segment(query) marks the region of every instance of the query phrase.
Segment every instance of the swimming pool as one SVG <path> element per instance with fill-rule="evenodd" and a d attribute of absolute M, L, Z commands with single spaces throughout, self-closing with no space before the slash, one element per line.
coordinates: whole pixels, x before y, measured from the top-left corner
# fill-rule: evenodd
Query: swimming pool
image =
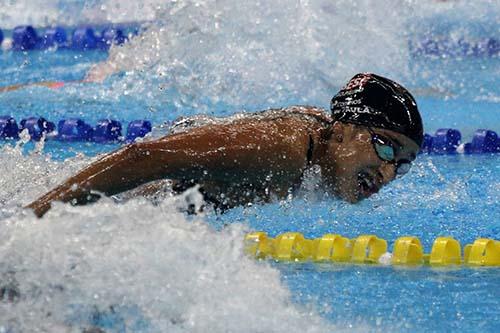
<path fill-rule="evenodd" d="M 43 148 L 27 142 L 23 147 L 3 144 L 0 159 L 2 175 L 0 190 L 0 272 L 8 277 L 13 270 L 23 296 L 15 305 L 0 302 L 0 331 L 64 330 L 66 325 L 78 328 L 99 325 L 108 332 L 141 331 L 330 331 L 336 329 L 368 331 L 471 331 L 494 332 L 500 328 L 500 269 L 494 268 L 445 267 L 447 268 L 296 264 L 257 262 L 242 255 L 242 238 L 248 230 L 264 230 L 273 236 L 286 231 L 298 231 L 311 238 L 331 231 L 352 238 L 362 234 L 374 234 L 389 241 L 389 249 L 399 235 L 419 236 L 427 253 L 436 237 L 444 235 L 455 237 L 463 245 L 481 237 L 500 239 L 500 166 L 497 155 L 420 155 L 410 173 L 358 205 L 351 205 L 326 196 L 315 189 L 314 175 L 296 197 L 286 201 L 233 209 L 223 215 L 185 216 L 176 208 L 185 204 L 183 198 L 162 198 L 154 203 L 141 198 L 122 203 L 108 199 L 86 208 L 59 205 L 40 222 L 19 208 L 88 163 L 98 153 L 109 151 L 119 146 L 47 141 Z M 55 91 L 37 86 L 0 95 L 0 113 L 21 118 L 36 115 L 54 121 L 75 115 L 93 124 L 99 119 L 109 117 L 125 122 L 137 119 L 150 119 L 156 126 L 183 116 L 201 113 L 223 116 L 245 109 L 249 111 L 297 103 L 327 106 L 331 96 L 352 73 L 369 69 L 396 78 L 415 92 L 427 134 L 445 126 L 459 129 L 467 142 L 478 127 L 500 131 L 499 56 L 414 55 L 407 44 L 426 38 L 467 36 L 472 41 L 498 36 L 498 25 L 493 14 L 499 10 L 494 2 L 482 1 L 471 10 L 464 2 L 453 5 L 428 2 L 419 6 L 409 3 L 380 19 L 385 10 L 364 3 L 314 1 L 292 8 L 280 3 L 259 6 L 203 3 L 191 6 L 159 9 L 158 21 L 167 31 L 151 28 L 143 40 L 133 42 L 121 51 L 128 58 L 122 65 L 125 71 L 99 84 L 71 84 Z M 79 80 L 93 63 L 107 59 L 103 52 L 37 51 L 25 53 L 1 52 L 2 85 L 43 80 Z M 168 46 L 157 48 L 161 62 L 148 51 L 155 39 Z M 417 27 L 411 27 L 401 16 L 413 10 Z M 134 61 L 143 61 L 150 56 L 149 66 L 134 68 Z M 187 193 L 190 201 L 199 202 L 198 193 Z M 261 23 L 246 26 L 255 18 Z"/>

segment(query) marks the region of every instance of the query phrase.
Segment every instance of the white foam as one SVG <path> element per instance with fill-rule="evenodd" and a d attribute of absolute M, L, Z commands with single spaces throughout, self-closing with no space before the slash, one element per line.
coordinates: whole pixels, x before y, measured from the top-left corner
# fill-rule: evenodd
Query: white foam
<path fill-rule="evenodd" d="M 113 91 L 121 94 L 125 85 L 128 94 L 141 95 L 148 100 L 160 99 L 168 92 L 169 100 L 162 105 L 164 110 L 191 109 L 201 113 L 207 113 L 218 107 L 235 110 L 277 107 L 294 103 L 327 106 L 334 93 L 355 73 L 369 71 L 390 77 L 410 87 L 420 81 L 427 81 L 425 70 L 410 69 L 409 42 L 428 36 L 440 38 L 443 33 L 453 39 L 468 38 L 475 40 L 477 31 L 496 27 L 494 16 L 499 10 L 492 1 L 479 1 L 473 10 L 464 0 L 444 4 L 434 1 L 402 1 L 396 5 L 391 1 L 334 1 L 316 0 L 296 2 L 292 5 L 286 1 L 236 3 L 232 1 L 212 1 L 169 2 L 156 11 L 154 21 L 143 34 L 125 46 L 112 48 L 110 58 L 121 71 L 128 71 L 128 77 L 115 83 Z M 445 83 L 454 91 L 459 89 L 445 73 L 440 82 L 430 82 L 438 88 Z M 483 31 L 482 35 L 489 36 L 491 32 Z M 431 73 L 432 78 L 439 77 L 436 73 Z M 442 19 L 444 13 L 452 13 Z M 427 26 L 437 24 L 439 28 Z"/>
<path fill-rule="evenodd" d="M 288 1 L 280 0 L 271 3 L 261 2 L 235 3 L 231 1 L 193 1 L 171 2 L 158 12 L 155 23 L 147 31 L 124 47 L 112 49 L 110 57 L 121 70 L 135 71 L 129 82 L 146 81 L 143 85 L 134 84 L 134 94 L 142 93 L 150 99 L 167 91 L 177 91 L 178 97 L 172 96 L 171 107 L 191 107 L 203 112 L 219 102 L 236 109 L 287 105 L 291 96 L 295 96 L 297 103 L 326 105 L 335 91 L 355 73 L 363 71 L 374 71 L 397 78 L 404 75 L 407 64 L 407 41 L 404 37 L 405 14 L 409 7 L 404 4 L 390 11 L 369 1 L 314 1 L 298 2 L 291 5 Z M 151 84 L 163 87 L 155 91 L 150 89 Z M 115 88 L 123 88 L 123 82 L 117 82 Z"/>
<path fill-rule="evenodd" d="M 382 265 L 387 266 L 391 265 L 392 261 L 392 257 L 393 257 L 392 253 L 388 252 L 382 254 L 379 259 L 378 262 Z"/>

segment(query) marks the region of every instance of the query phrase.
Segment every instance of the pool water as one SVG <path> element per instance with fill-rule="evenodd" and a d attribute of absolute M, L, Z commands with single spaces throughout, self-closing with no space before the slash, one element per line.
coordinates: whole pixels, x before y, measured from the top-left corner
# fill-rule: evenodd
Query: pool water
<path fill-rule="evenodd" d="M 418 236 L 427 253 L 438 236 L 452 236 L 464 246 L 481 237 L 500 240 L 500 155 L 420 155 L 408 175 L 398 179 L 367 200 L 352 206 L 317 190 L 318 177 L 312 174 L 295 197 L 269 204 L 235 208 L 222 215 L 209 212 L 199 216 L 186 216 L 179 210 L 187 201 L 201 204 L 198 192 L 151 202 L 141 198 L 119 203 L 109 198 L 84 208 L 59 204 L 40 221 L 21 207 L 92 161 L 99 154 L 117 149 L 121 144 L 66 143 L 50 140 L 42 144 L 3 141 L 0 156 L 0 281 L 14 274 L 22 296 L 16 304 L 0 302 L 0 332 L 63 331 L 69 327 L 78 329 L 96 325 L 110 332 L 205 331 L 299 331 L 320 332 L 336 330 L 429 332 L 433 331 L 496 332 L 500 329 L 500 269 L 460 267 L 397 267 L 370 265 L 257 262 L 242 255 L 242 240 L 246 231 L 261 230 L 272 236 L 288 231 L 298 231 L 310 238 L 333 232 L 350 238 L 369 233 L 388 240 L 390 250 L 396 238 L 406 235 Z M 331 97 L 356 71 L 374 71 L 400 81 L 415 94 L 427 134 L 445 126 L 459 129 L 467 142 L 478 127 L 500 131 L 500 58 L 484 56 L 435 56 L 411 54 L 408 41 L 431 36 L 465 36 L 471 40 L 499 36 L 495 2 L 480 1 L 472 11 L 462 1 L 454 6 L 427 1 L 421 6 L 408 2 L 381 20 L 380 9 L 362 1 L 333 4 L 323 0 L 291 8 L 282 4 L 235 6 L 228 1 L 215 6 L 208 2 L 159 8 L 156 23 L 166 28 L 149 28 L 143 37 L 111 52 L 111 58 L 120 58 L 122 71 L 101 83 L 74 83 L 55 90 L 35 86 L 0 95 L 0 114 L 16 117 L 42 116 L 51 121 L 77 116 L 92 124 L 105 117 L 127 122 L 136 119 L 149 119 L 157 126 L 170 123 L 178 117 L 203 113 L 217 116 L 294 104 L 311 104 L 327 108 Z M 1 86 L 43 80 L 79 81 L 93 64 L 109 57 L 103 52 L 50 51 L 22 53 L 0 52 Z M 412 10 L 420 27 L 401 18 Z"/>

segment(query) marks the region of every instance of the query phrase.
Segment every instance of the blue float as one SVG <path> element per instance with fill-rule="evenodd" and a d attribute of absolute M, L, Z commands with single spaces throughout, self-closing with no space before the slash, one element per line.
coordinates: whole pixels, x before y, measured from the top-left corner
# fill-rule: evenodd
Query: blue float
<path fill-rule="evenodd" d="M 492 39 L 483 39 L 485 40 L 481 40 L 474 44 L 472 48 L 472 54 L 475 56 L 486 56 L 490 55 L 489 48 L 490 47 L 489 44 L 491 40 Z"/>
<path fill-rule="evenodd" d="M 120 45 L 126 42 L 127 38 L 124 34 L 122 30 L 118 28 L 107 28 L 102 31 L 101 38 L 101 48 L 104 49 L 109 49 L 113 44 Z"/>
<path fill-rule="evenodd" d="M 65 46 L 67 43 L 67 35 L 65 29 L 61 27 L 53 27 L 46 29 L 42 37 L 41 42 L 41 47 L 43 48 L 47 48 Z"/>
<path fill-rule="evenodd" d="M 492 57 L 500 55 L 500 41 L 496 40 L 498 39 L 491 38 L 489 39 L 488 40 L 486 45 L 487 51 L 489 56 Z"/>
<path fill-rule="evenodd" d="M 2 43 L 4 38 L 2 30 L 0 28 L 0 47 Z"/>
<path fill-rule="evenodd" d="M 92 135 L 93 131 L 92 127 L 84 122 L 83 120 L 75 118 L 71 118 L 73 119 L 60 120 L 58 124 L 58 130 L 57 139 L 63 141 L 88 141 L 92 139 Z"/>
<path fill-rule="evenodd" d="M 420 153 L 430 153 L 432 148 L 433 137 L 432 136 L 428 134 L 424 134 L 424 139 L 421 146 Z"/>
<path fill-rule="evenodd" d="M 130 122 L 127 129 L 127 133 L 126 140 L 129 141 L 133 141 L 138 137 L 144 137 L 147 133 L 151 132 L 152 128 L 151 122 L 146 120 L 137 120 Z"/>
<path fill-rule="evenodd" d="M 438 154 L 452 154 L 456 153 L 456 150 L 460 143 L 461 138 L 461 134 L 458 130 L 454 129 L 448 129 L 438 129 L 435 134 L 432 140 L 432 145 L 431 152 Z"/>
<path fill-rule="evenodd" d="M 436 56 L 440 54 L 440 49 L 439 45 L 437 41 L 430 39 L 428 39 L 423 41 L 421 46 L 425 54 L 432 55 L 436 55 Z"/>
<path fill-rule="evenodd" d="M 18 26 L 13 30 L 12 37 L 12 46 L 13 50 L 19 51 L 32 50 L 36 48 L 38 43 L 39 39 L 35 30 L 32 26 Z"/>
<path fill-rule="evenodd" d="M 457 47 L 457 54 L 461 56 L 467 56 L 471 51 L 470 52 L 471 47 L 470 43 L 465 40 L 462 38 L 458 40 Z"/>
<path fill-rule="evenodd" d="M 467 143 L 464 147 L 464 152 L 468 154 L 493 153 L 498 152 L 498 143 L 499 139 L 497 133 L 491 130 L 480 129 L 475 132 L 471 143 Z"/>
<path fill-rule="evenodd" d="M 457 40 L 443 37 L 435 39 L 431 38 L 423 37 L 418 41 L 410 41 L 410 52 L 416 55 L 447 56 L 472 56 L 481 57 L 485 56 L 494 57 L 500 55 L 500 41 L 495 37 L 480 39 L 482 40 L 467 41 L 464 37 Z"/>
<path fill-rule="evenodd" d="M 7 139 L 15 139 L 19 138 L 18 133 L 19 133 L 19 129 L 17 124 L 14 118 L 9 116 L 0 116 L 0 138 Z"/>
<path fill-rule="evenodd" d="M 89 27 L 82 27 L 77 29 L 73 32 L 72 41 L 72 48 L 76 50 L 87 50 L 96 49 L 98 45 L 98 39 L 95 35 L 93 29 Z"/>
<path fill-rule="evenodd" d="M 32 140 L 39 141 L 44 133 L 49 133 L 55 131 L 55 124 L 47 120 L 42 117 L 31 117 L 26 119 L 22 119 L 20 123 L 20 131 L 27 129 L 30 136 Z"/>
<path fill-rule="evenodd" d="M 108 119 L 103 119 L 98 122 L 93 132 L 93 141 L 98 142 L 111 142 L 120 140 L 122 133 L 121 134 L 122 126 L 119 121 Z"/>

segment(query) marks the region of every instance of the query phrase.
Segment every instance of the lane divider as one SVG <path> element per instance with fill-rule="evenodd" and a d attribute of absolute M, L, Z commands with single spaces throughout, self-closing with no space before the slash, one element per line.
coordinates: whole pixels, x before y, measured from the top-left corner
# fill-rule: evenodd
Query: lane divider
<path fill-rule="evenodd" d="M 21 120 L 20 127 L 12 116 L 0 116 L 0 139 L 10 139 L 14 140 L 19 139 L 20 131 L 27 130 L 32 140 L 39 141 L 44 136 L 48 139 L 70 142 L 79 141 L 89 141 L 98 143 L 131 142 L 140 137 L 143 137 L 152 131 L 152 126 L 150 121 L 144 120 L 135 120 L 128 123 L 126 135 L 122 136 L 122 125 L 119 121 L 111 119 L 100 119 L 95 126 L 92 126 L 81 119 L 77 118 L 72 118 L 60 120 L 56 127 L 54 123 L 49 121 L 42 117 L 31 117 Z"/>
<path fill-rule="evenodd" d="M 115 26 L 107 27 L 99 32 L 94 32 L 99 29 L 88 26 L 73 28 L 65 28 L 61 26 L 56 26 L 43 29 L 36 29 L 32 26 L 28 25 L 21 25 L 14 28 L 12 32 L 12 49 L 19 51 L 42 49 L 53 47 L 67 48 L 77 50 L 88 50 L 99 49 L 104 50 L 108 49 L 111 44 L 124 44 L 129 37 L 123 33 L 124 28 Z M 500 56 L 500 39 L 495 37 L 477 38 L 471 38 L 467 36 L 459 38 L 450 38 L 446 36 L 419 36 L 416 40 L 410 39 L 409 44 L 410 53 L 417 56 L 475 57 L 495 57 Z M 137 27 L 141 25 L 141 21 L 134 23 L 130 23 L 135 27 L 132 34 L 137 34 Z M 0 45 L 2 44 L 3 36 L 2 30 L 0 28 Z"/>
<path fill-rule="evenodd" d="M 22 119 L 19 126 L 14 118 L 10 116 L 0 116 L 0 138 L 7 139 L 18 139 L 20 131 L 27 128 L 32 140 L 39 141 L 44 133 L 47 138 L 54 138 L 61 141 L 91 141 L 101 143 L 120 141 L 132 141 L 138 137 L 143 137 L 152 130 L 151 122 L 146 120 L 136 120 L 128 124 L 126 138 L 122 137 L 122 125 L 119 121 L 111 119 L 102 119 L 93 127 L 81 119 L 77 118 L 64 119 L 59 121 L 57 127 L 51 122 L 42 117 L 31 117 Z M 478 129 L 474 134 L 471 142 L 461 143 L 461 132 L 455 129 L 444 128 L 437 130 L 434 136 L 425 133 L 420 153 L 437 154 L 467 154 L 500 153 L 500 138 L 494 130 Z"/>
<path fill-rule="evenodd" d="M 457 38 L 449 38 L 446 36 L 433 36 L 431 37 L 422 37 L 416 41 L 410 40 L 409 47 L 411 54 L 419 56 L 433 56 L 456 57 L 472 56 L 475 57 L 496 57 L 500 55 L 500 39 L 494 37 L 488 38 L 469 38 L 465 37 Z"/>
<path fill-rule="evenodd" d="M 387 241 L 374 235 L 361 235 L 354 239 L 349 239 L 337 234 L 326 234 L 316 239 L 307 239 L 299 232 L 288 232 L 281 234 L 274 238 L 269 237 L 265 232 L 259 231 L 246 234 L 244 242 L 244 249 L 247 254 L 258 259 L 273 259 L 279 261 L 285 261 L 302 262 L 306 261 L 336 263 L 375 264 L 379 263 L 388 250 Z M 460 243 L 451 237 L 438 237 L 434 242 L 430 253 L 426 255 L 418 237 L 405 236 L 399 238 L 395 241 L 391 258 L 389 263 L 393 265 L 426 265 L 439 266 L 456 265 L 485 266 L 500 266 L 500 241 L 484 238 L 476 239 L 473 244 L 468 244 L 464 247 L 462 256 Z"/>
<path fill-rule="evenodd" d="M 115 26 L 111 26 L 105 27 L 101 30 L 88 26 L 83 26 L 72 29 L 67 29 L 61 26 L 55 26 L 37 31 L 33 26 L 27 25 L 16 26 L 12 31 L 11 40 L 11 50 L 18 51 L 43 50 L 50 48 L 67 49 L 80 51 L 93 50 L 108 50 L 112 44 L 120 45 L 124 44 L 133 35 L 139 33 L 137 28 L 131 29 L 131 33 L 127 35 L 125 27 Z M 2 31 L 0 29 L 0 46 L 4 40 Z"/>
<path fill-rule="evenodd" d="M 496 132 L 492 130 L 483 129 L 479 129 L 475 131 L 471 142 L 463 143 L 461 141 L 462 136 L 459 130 L 448 128 L 437 129 L 434 136 L 427 134 L 424 135 L 424 140 L 421 147 L 421 153 L 436 154 L 440 155 L 447 154 L 470 154 L 493 153 L 500 153 L 500 139 Z"/>
<path fill-rule="evenodd" d="M 43 133 L 62 141 L 88 141 L 101 142 L 120 141 L 122 137 L 121 134 L 122 126 L 119 121 L 110 119 L 101 119 L 94 128 L 82 120 L 77 118 L 65 119 L 59 121 L 55 135 L 50 133 L 55 131 L 54 123 L 48 121 L 42 117 L 31 117 L 21 120 L 19 127 L 13 117 L 7 116 L 0 116 L 0 138 L 8 138 L 17 139 L 20 131 L 27 128 L 32 139 L 39 140 Z M 450 154 L 463 153 L 467 154 L 490 153 L 495 153 L 500 152 L 500 139 L 495 131 L 483 129 L 479 129 L 474 133 L 472 141 L 468 143 L 460 144 L 461 134 L 457 129 L 438 129 L 434 136 L 425 134 L 423 143 L 421 149 L 421 153 L 442 154 Z M 131 141 L 138 137 L 142 137 L 151 131 L 152 127 L 151 122 L 146 120 L 137 120 L 130 123 L 127 128 L 127 135 L 126 140 Z"/>

